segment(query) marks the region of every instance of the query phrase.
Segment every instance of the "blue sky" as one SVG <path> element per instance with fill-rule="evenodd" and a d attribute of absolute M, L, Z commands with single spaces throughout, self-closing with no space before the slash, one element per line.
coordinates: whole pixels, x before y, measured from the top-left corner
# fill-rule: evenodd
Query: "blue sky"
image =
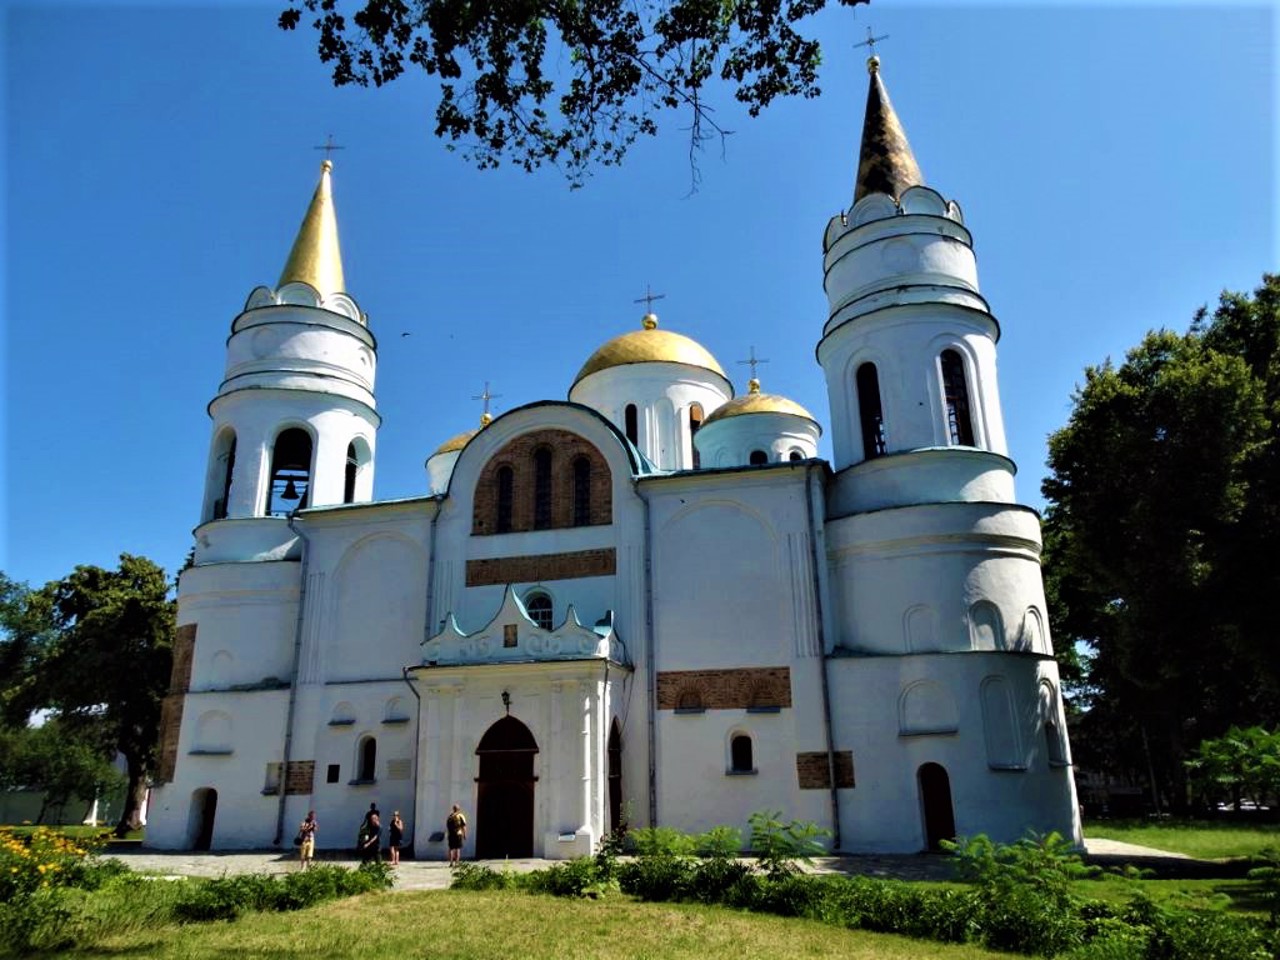
<path fill-rule="evenodd" d="M 37 585 L 82 563 L 112 565 L 120 551 L 145 554 L 172 571 L 183 561 L 200 508 L 210 425 L 205 410 L 219 383 L 228 328 L 254 285 L 275 283 L 314 186 L 327 134 L 347 148 L 335 154 L 334 186 L 348 283 L 379 340 L 377 498 L 424 494 L 423 460 L 446 438 L 475 425 L 481 408 L 472 398 L 491 380 L 498 412 L 541 398 L 563 399 L 578 367 L 601 342 L 637 326 L 646 283 L 667 297 L 656 305 L 663 325 L 703 342 L 743 391 L 748 371 L 735 363 L 755 346 L 765 390 L 789 395 L 828 422 L 826 386 L 813 354 L 825 316 L 820 241 L 827 219 L 850 203 L 866 81 L 865 50 L 852 47 L 874 25 L 888 87 L 928 183 L 961 204 L 974 236 L 983 291 L 1001 322 L 1000 385 L 1021 500 L 1039 507 L 1046 436 L 1064 423 L 1084 367 L 1121 354 L 1152 327 L 1184 329 L 1194 310 L 1226 289 L 1252 289 L 1276 263 L 1275 9 L 1268 5 L 923 4 L 899 0 L 824 12 L 815 24 L 825 47 L 821 99 L 775 105 L 753 122 L 719 88 L 712 93 L 730 140 L 703 153 L 701 189 L 691 197 L 683 116 L 662 116 L 662 135 L 572 193 L 556 173 L 476 172 L 431 135 L 431 87 L 425 77 L 405 78 L 382 90 L 332 89 L 309 30 L 285 35 L 273 25 L 281 4 L 1 3 L 3 108 L 4 476 L 1 570 Z"/>

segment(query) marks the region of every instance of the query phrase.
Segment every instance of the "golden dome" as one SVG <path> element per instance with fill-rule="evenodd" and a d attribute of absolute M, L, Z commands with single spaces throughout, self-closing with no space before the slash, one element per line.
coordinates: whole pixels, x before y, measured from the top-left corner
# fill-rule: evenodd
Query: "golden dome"
<path fill-rule="evenodd" d="M 432 456 L 436 456 L 462 450 L 473 437 L 492 422 L 492 416 L 486 411 L 481 417 L 479 428 L 461 433 L 451 438 L 436 449 Z"/>
<path fill-rule="evenodd" d="M 749 383 L 749 391 L 747 395 L 732 399 L 716 409 L 705 418 L 703 428 L 715 421 L 742 415 L 768 413 L 797 416 L 817 423 L 816 419 L 802 406 L 783 396 L 761 393 L 759 381 L 753 378 Z"/>
<path fill-rule="evenodd" d="M 718 362 L 704 347 L 686 336 L 657 328 L 657 316 L 651 313 L 644 316 L 642 329 L 623 334 L 609 341 L 595 351 L 582 367 L 575 378 L 574 384 L 594 373 L 614 367 L 630 364 L 652 362 L 678 363 L 708 370 L 728 379 Z"/>
<path fill-rule="evenodd" d="M 330 177 L 333 164 L 327 159 L 322 163 L 320 179 L 280 278 L 278 287 L 294 281 L 307 283 L 323 297 L 345 291 L 343 271 L 338 238 L 338 230 Z"/>
<path fill-rule="evenodd" d="M 451 438 L 437 448 L 433 454 L 435 456 L 458 451 L 464 448 L 471 438 L 479 432 L 478 429 L 461 433 Z"/>

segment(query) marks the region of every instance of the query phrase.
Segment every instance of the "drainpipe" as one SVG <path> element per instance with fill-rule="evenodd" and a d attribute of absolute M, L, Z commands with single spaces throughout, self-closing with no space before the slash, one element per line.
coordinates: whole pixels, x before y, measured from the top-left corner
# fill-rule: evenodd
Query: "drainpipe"
<path fill-rule="evenodd" d="M 276 830 L 273 847 L 282 846 L 287 795 L 287 781 L 293 734 L 293 725 L 299 680 L 299 668 L 305 615 L 310 543 L 308 537 L 294 524 L 298 508 L 288 515 L 287 521 L 289 528 L 303 543 L 302 551 L 299 594 L 293 653 L 293 664 L 283 742 Z"/>
<path fill-rule="evenodd" d="M 423 644 L 429 639 L 432 633 L 434 620 L 433 610 L 434 602 L 434 575 L 436 559 L 437 526 L 441 511 L 443 495 L 435 498 L 435 510 L 429 526 L 428 561 Z M 417 700 L 418 708 L 415 726 L 415 742 L 413 757 L 412 789 L 415 815 L 414 822 L 414 831 L 416 840 L 416 815 L 418 803 L 418 789 L 420 770 L 422 707 L 421 696 L 408 674 L 409 670 L 421 664 L 413 664 L 402 667 L 402 677 Z"/>
<path fill-rule="evenodd" d="M 658 813 L 656 783 L 656 658 L 653 623 L 652 554 L 651 504 L 640 483 L 636 483 L 635 490 L 644 505 L 644 520 L 643 561 L 646 649 L 648 752 L 649 824 L 653 828 L 658 825 Z"/>
<path fill-rule="evenodd" d="M 832 849 L 837 852 L 841 846 L 841 831 L 832 726 L 831 702 L 829 686 L 821 584 L 812 480 L 814 468 L 811 464 L 806 470 L 806 504 L 810 538 L 810 553 L 816 626 L 819 644 L 821 680 L 831 811 L 833 828 Z"/>
<path fill-rule="evenodd" d="M 415 725 L 415 743 L 413 755 L 413 777 L 414 827 L 414 836 L 416 841 L 416 816 L 418 800 L 418 785 L 420 754 L 421 720 L 422 708 L 421 697 L 414 684 L 409 677 L 409 671 L 418 665 L 411 664 L 402 667 L 402 677 L 417 701 L 418 705 L 417 718 Z"/>

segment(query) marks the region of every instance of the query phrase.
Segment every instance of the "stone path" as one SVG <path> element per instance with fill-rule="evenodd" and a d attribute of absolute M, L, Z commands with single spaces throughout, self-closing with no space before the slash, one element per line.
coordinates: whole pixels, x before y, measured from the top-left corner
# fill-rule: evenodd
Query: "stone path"
<path fill-rule="evenodd" d="M 281 873 L 299 869 L 294 851 L 178 852 L 162 852 L 139 848 L 113 849 L 104 855 L 119 859 L 136 871 L 154 874 L 207 877 L 244 873 Z M 1181 854 L 1113 841 L 1098 839 L 1086 840 L 1087 862 L 1106 867 L 1130 864 L 1154 871 L 1160 878 L 1233 877 L 1240 868 L 1212 861 L 1199 861 Z M 813 872 L 915 880 L 944 880 L 952 878 L 951 862 L 946 855 L 921 854 L 913 855 L 867 855 L 814 858 Z M 397 890 L 446 889 L 449 884 L 450 868 L 444 862 L 405 860 L 395 868 Z M 489 867 L 524 872 L 544 868 L 553 861 L 531 859 L 485 862 Z M 354 859 L 321 851 L 319 861 L 355 866 Z"/>

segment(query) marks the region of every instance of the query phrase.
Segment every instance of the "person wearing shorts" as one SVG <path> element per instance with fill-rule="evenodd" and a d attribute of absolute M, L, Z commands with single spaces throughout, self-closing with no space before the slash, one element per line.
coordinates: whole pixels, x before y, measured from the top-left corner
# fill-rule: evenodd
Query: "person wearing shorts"
<path fill-rule="evenodd" d="M 301 840 L 299 851 L 301 868 L 305 870 L 313 861 L 315 849 L 315 836 L 318 825 L 315 816 L 315 811 L 311 810 L 299 826 L 298 835 Z"/>
<path fill-rule="evenodd" d="M 448 861 L 451 866 L 460 862 L 461 849 L 466 838 L 467 826 L 467 821 L 459 806 L 454 804 L 451 812 L 446 820 L 446 830 L 448 850 Z"/>

